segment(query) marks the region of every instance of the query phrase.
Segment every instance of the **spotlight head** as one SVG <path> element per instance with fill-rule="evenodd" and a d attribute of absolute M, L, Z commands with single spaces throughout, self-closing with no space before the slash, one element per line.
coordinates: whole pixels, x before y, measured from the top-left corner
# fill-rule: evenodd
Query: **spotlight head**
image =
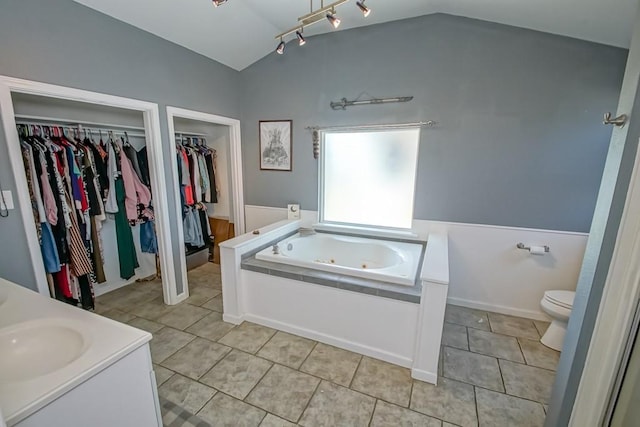
<path fill-rule="evenodd" d="M 366 17 L 371 13 L 371 9 L 367 7 L 364 3 L 364 0 L 362 1 L 357 1 L 356 3 L 357 7 L 361 10 L 364 16 L 365 17 Z"/>
<path fill-rule="evenodd" d="M 227 0 L 212 0 L 214 6 L 217 7 L 227 2 Z"/>
<path fill-rule="evenodd" d="M 299 45 L 302 46 L 306 44 L 306 41 L 304 37 L 303 36 L 301 31 L 296 31 L 296 35 L 299 41 Z"/>
<path fill-rule="evenodd" d="M 333 27 L 337 29 L 339 26 L 341 22 L 341 20 L 336 16 L 334 11 L 327 13 L 326 17 Z"/>
<path fill-rule="evenodd" d="M 276 52 L 276 53 L 281 55 L 284 53 L 285 47 L 285 42 L 282 40 L 281 40 L 277 47 Z"/>

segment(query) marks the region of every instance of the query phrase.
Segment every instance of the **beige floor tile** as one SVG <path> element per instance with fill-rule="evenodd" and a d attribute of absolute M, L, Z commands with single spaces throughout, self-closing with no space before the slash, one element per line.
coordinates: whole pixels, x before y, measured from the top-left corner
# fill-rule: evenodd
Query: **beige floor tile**
<path fill-rule="evenodd" d="M 154 293 L 146 291 L 140 291 L 132 289 L 126 296 L 120 299 L 120 302 L 117 308 L 129 312 L 140 305 L 146 302 L 151 301 L 159 297 L 162 299 L 162 293 Z"/>
<path fill-rule="evenodd" d="M 170 378 L 174 375 L 174 372 L 159 365 L 155 364 L 153 364 L 153 368 L 155 372 L 156 379 L 156 383 L 158 387 L 160 386 Z"/>
<path fill-rule="evenodd" d="M 368 426 L 371 419 L 375 404 L 375 399 L 347 388 L 336 385 L 326 381 L 322 381 L 312 398 L 301 419 L 299 424 L 306 427 L 322 427 L 345 426 L 354 427 L 363 426 Z"/>
<path fill-rule="evenodd" d="M 301 371 L 317 376 L 343 386 L 348 387 L 352 380 L 362 356 L 358 354 L 321 343 L 318 343 L 309 356 L 300 368 Z"/>
<path fill-rule="evenodd" d="M 136 317 L 131 320 L 127 322 L 130 326 L 141 329 L 153 334 L 162 329 L 165 325 L 152 321 L 142 318 Z"/>
<path fill-rule="evenodd" d="M 228 394 L 239 399 L 244 399 L 272 366 L 270 362 L 247 353 L 236 350 L 233 350 L 199 380 L 200 381 Z"/>
<path fill-rule="evenodd" d="M 181 303 L 182 304 L 176 305 L 174 309 L 157 319 L 157 322 L 170 326 L 176 329 L 184 330 L 207 315 L 211 313 L 209 310 L 189 304 Z"/>
<path fill-rule="evenodd" d="M 511 336 L 532 339 L 539 339 L 540 337 L 536 328 L 532 320 L 495 313 L 489 313 L 489 321 L 493 332 Z"/>
<path fill-rule="evenodd" d="M 223 393 L 219 393 L 207 403 L 197 415 L 205 421 L 211 424 L 211 427 L 258 427 L 265 416 L 266 412 L 258 408 L 254 407 L 232 397 L 228 396 Z"/>
<path fill-rule="evenodd" d="M 500 366 L 505 385 L 506 393 L 515 396 L 544 403 L 548 403 L 555 378 L 555 372 L 548 370 L 502 360 L 500 360 Z"/>
<path fill-rule="evenodd" d="M 411 400 L 410 408 L 416 411 L 465 427 L 474 427 L 478 425 L 476 410 L 474 391 L 474 387 L 468 384 L 445 378 L 439 378 L 437 386 L 420 381 L 414 381 Z"/>
<path fill-rule="evenodd" d="M 197 286 L 193 287 L 190 286 L 189 291 L 189 297 L 183 302 L 193 305 L 200 306 L 208 301 L 213 298 L 221 294 L 221 291 L 213 288 L 201 286 Z"/>
<path fill-rule="evenodd" d="M 550 322 L 534 320 L 534 324 L 540 336 L 542 337 L 546 331 L 550 324 Z"/>
<path fill-rule="evenodd" d="M 273 329 L 247 322 L 243 322 L 243 323 L 229 332 L 219 340 L 220 343 L 254 354 L 277 332 Z"/>
<path fill-rule="evenodd" d="M 547 347 L 538 341 L 519 338 L 519 342 L 527 364 L 533 366 L 553 370 L 555 371 L 560 357 L 560 352 Z"/>
<path fill-rule="evenodd" d="M 165 327 L 156 333 L 155 333 L 150 343 L 150 347 L 153 363 L 160 363 L 177 351 L 193 340 L 196 336 L 169 327 Z"/>
<path fill-rule="evenodd" d="M 101 314 L 103 316 L 122 323 L 126 323 L 134 319 L 135 317 L 133 314 L 122 311 L 118 309 L 112 309 L 107 311 L 106 311 Z"/>
<path fill-rule="evenodd" d="M 500 392 L 504 392 L 500 369 L 496 358 L 465 351 L 448 347 L 444 347 L 444 366 L 443 371 L 444 377 L 476 385 Z"/>
<path fill-rule="evenodd" d="M 453 305 L 447 305 L 445 313 L 445 322 L 461 325 L 483 330 L 491 330 L 486 312 Z"/>
<path fill-rule="evenodd" d="M 247 397 L 245 401 L 268 411 L 273 414 L 293 422 L 297 422 L 312 396 L 320 380 L 311 376 L 280 365 L 274 365 L 256 386 Z"/>
<path fill-rule="evenodd" d="M 481 426 L 530 427 L 542 427 L 545 420 L 545 413 L 541 404 L 500 393 L 498 393 L 480 388 L 475 388 L 476 394 L 479 420 Z"/>
<path fill-rule="evenodd" d="M 131 309 L 130 312 L 136 316 L 144 318 L 150 320 L 155 320 L 171 311 L 175 306 L 165 305 L 163 299 L 160 297 L 143 303 Z"/>
<path fill-rule="evenodd" d="M 158 390 L 160 396 L 180 406 L 195 415 L 216 393 L 215 390 L 202 384 L 177 374 L 175 374 L 161 386 Z"/>
<path fill-rule="evenodd" d="M 223 304 L 222 295 L 219 295 L 215 297 L 210 299 L 202 305 L 202 307 L 215 311 L 222 313 L 223 311 Z"/>
<path fill-rule="evenodd" d="M 444 322 L 442 340 L 441 344 L 447 346 L 461 349 L 465 350 L 469 350 L 469 346 L 467 333 L 467 329 L 465 326 Z"/>
<path fill-rule="evenodd" d="M 364 393 L 404 407 L 409 405 L 412 382 L 409 369 L 367 357 L 363 357 L 354 378 L 350 388 Z"/>
<path fill-rule="evenodd" d="M 521 352 L 520 347 L 516 338 L 491 332 L 478 330 L 469 330 L 469 345 L 471 351 L 508 360 L 524 363 L 524 358 Z"/>
<path fill-rule="evenodd" d="M 163 366 L 190 378 L 197 380 L 209 370 L 227 354 L 232 348 L 198 337 L 168 358 L 162 362 Z"/>
<path fill-rule="evenodd" d="M 404 427 L 441 427 L 442 423 L 439 419 L 434 418 L 379 400 L 378 399 L 370 426 L 373 427 L 396 427 L 400 425 Z"/>
<path fill-rule="evenodd" d="M 284 365 L 297 370 L 312 350 L 317 342 L 283 332 L 279 331 L 260 349 L 257 355 L 264 358 Z"/>
<path fill-rule="evenodd" d="M 214 311 L 203 318 L 186 329 L 186 332 L 188 332 L 213 341 L 216 341 L 221 338 L 236 326 L 235 325 L 222 321 L 222 314 Z"/>
<path fill-rule="evenodd" d="M 260 425 L 260 427 L 295 427 L 296 425 L 290 422 L 276 416 L 272 414 L 267 414 Z"/>

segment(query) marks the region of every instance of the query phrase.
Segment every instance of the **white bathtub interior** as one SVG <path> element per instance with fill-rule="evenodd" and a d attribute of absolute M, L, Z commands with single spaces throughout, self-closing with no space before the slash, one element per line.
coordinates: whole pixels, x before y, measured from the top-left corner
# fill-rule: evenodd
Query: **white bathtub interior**
<path fill-rule="evenodd" d="M 309 268 L 335 273 L 349 275 L 374 280 L 378 280 L 406 286 L 414 286 L 417 277 L 423 249 L 423 244 L 322 233 L 307 235 L 296 233 L 258 252 L 255 257 L 260 260 Z"/>

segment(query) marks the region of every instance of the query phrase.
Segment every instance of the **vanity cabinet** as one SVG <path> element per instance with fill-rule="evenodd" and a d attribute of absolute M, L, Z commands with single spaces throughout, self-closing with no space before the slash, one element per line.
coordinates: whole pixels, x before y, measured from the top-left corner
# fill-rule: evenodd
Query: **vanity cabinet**
<path fill-rule="evenodd" d="M 156 383 L 150 355 L 149 343 L 143 345 L 91 377 L 32 414 L 15 425 L 21 427 L 157 427 L 162 426 L 158 400 Z"/>

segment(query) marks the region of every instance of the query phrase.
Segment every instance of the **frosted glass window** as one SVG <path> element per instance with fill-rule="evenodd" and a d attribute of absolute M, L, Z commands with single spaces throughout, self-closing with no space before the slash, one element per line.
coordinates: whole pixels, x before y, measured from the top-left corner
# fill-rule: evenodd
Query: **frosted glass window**
<path fill-rule="evenodd" d="M 376 130 L 352 132 L 323 132 L 321 155 L 320 192 L 321 222 L 392 228 L 411 228 L 413 215 L 414 194 L 420 129 L 416 128 L 402 129 Z"/>

